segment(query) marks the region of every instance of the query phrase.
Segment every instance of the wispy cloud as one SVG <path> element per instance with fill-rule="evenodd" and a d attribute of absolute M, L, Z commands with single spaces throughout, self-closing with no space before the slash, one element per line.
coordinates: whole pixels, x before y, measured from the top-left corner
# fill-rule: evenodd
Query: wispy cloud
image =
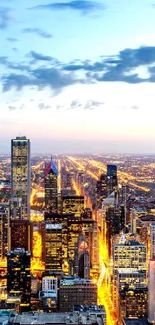
<path fill-rule="evenodd" d="M 55 62 L 56 60 L 50 56 L 44 55 L 40 53 L 33 51 L 31 51 L 27 56 L 32 58 L 33 59 L 37 61 L 45 61 L 49 62 L 53 61 Z"/>
<path fill-rule="evenodd" d="M 121 51 L 117 55 L 106 57 L 101 57 L 95 62 L 74 60 L 76 61 L 66 64 L 65 64 L 50 56 L 33 51 L 29 52 L 26 57 L 32 60 L 26 64 L 22 62 L 10 62 L 7 57 L 3 56 L 0 57 L 0 63 L 6 67 L 8 72 L 2 76 L 3 91 L 7 91 L 14 87 L 19 90 L 26 86 L 35 86 L 39 88 L 49 87 L 59 91 L 68 86 L 78 83 L 115 82 L 122 82 L 132 84 L 144 83 L 145 82 L 155 83 L 155 47 L 148 46 L 144 46 L 136 49 L 125 49 Z M 85 109 L 92 109 L 92 107 L 97 107 L 98 103 L 93 102 L 89 102 L 85 105 Z M 81 105 L 75 101 L 71 105 L 73 109 Z M 145 72 L 142 77 L 140 72 L 142 68 L 145 68 Z M 11 73 L 13 69 L 16 73 Z M 42 66 L 42 62 L 45 64 Z"/>
<path fill-rule="evenodd" d="M 16 38 L 9 37 L 8 39 L 7 37 L 7 41 L 10 42 L 17 42 L 19 40 Z"/>
<path fill-rule="evenodd" d="M 46 4 L 39 5 L 31 8 L 29 9 L 39 9 L 56 10 L 70 10 L 79 11 L 84 14 L 87 14 L 96 10 L 99 10 L 104 8 L 104 6 L 98 3 L 98 2 L 86 0 L 72 0 L 74 1 L 64 2 L 58 2 Z"/>
<path fill-rule="evenodd" d="M 44 38 L 48 39 L 53 37 L 54 36 L 50 33 L 47 33 L 47 32 L 39 28 L 25 28 L 21 31 L 24 33 L 33 34 L 35 34 L 43 38 Z"/>
<path fill-rule="evenodd" d="M 0 29 L 6 29 L 8 26 L 11 19 L 10 10 L 9 8 L 0 7 Z"/>

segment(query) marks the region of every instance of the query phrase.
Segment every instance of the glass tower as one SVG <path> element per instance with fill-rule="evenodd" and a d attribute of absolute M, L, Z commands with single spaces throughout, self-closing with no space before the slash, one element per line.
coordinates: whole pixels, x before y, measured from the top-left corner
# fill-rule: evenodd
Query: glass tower
<path fill-rule="evenodd" d="M 45 208 L 46 212 L 55 213 L 59 212 L 58 211 L 58 171 L 56 166 L 51 158 L 50 162 L 45 165 Z"/>
<path fill-rule="evenodd" d="M 31 177 L 30 170 L 30 140 L 29 140 L 24 136 L 20 136 L 15 139 L 11 139 L 11 194 L 12 208 L 12 212 L 14 209 L 14 203 L 15 205 L 15 210 L 19 200 L 21 207 L 21 214 L 17 216 L 14 216 L 14 218 L 29 219 L 30 215 L 30 181 Z"/>

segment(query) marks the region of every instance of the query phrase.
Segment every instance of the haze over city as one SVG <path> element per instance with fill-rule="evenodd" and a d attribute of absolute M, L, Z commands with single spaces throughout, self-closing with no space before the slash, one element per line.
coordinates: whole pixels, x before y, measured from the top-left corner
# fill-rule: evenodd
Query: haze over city
<path fill-rule="evenodd" d="M 155 98 L 154 93 L 155 71 L 155 1 L 143 0 L 105 0 L 90 1 L 86 0 L 60 1 L 31 0 L 23 1 L 19 0 L 9 1 L 0 0 L 0 15 L 1 49 L 0 62 L 1 66 L 0 123 L 0 152 L 10 153 L 10 138 L 14 138 L 17 134 L 25 135 L 32 140 L 32 152 L 77 153 L 155 153 L 154 145 L 155 137 L 154 116 Z"/>

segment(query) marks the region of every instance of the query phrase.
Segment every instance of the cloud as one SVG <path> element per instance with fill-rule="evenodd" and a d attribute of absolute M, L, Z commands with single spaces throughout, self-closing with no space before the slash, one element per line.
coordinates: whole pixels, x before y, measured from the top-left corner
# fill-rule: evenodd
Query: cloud
<path fill-rule="evenodd" d="M 78 101 L 80 100 L 74 100 L 71 102 L 70 109 L 75 109 L 80 107 L 83 105 Z"/>
<path fill-rule="evenodd" d="M 36 9 L 59 10 L 70 10 L 79 11 L 83 13 L 83 14 L 87 14 L 96 10 L 99 10 L 104 8 L 104 6 L 98 3 L 98 2 L 86 0 L 72 0 L 74 1 L 64 2 L 58 2 L 46 4 L 40 5 L 30 8 L 31 9 Z"/>
<path fill-rule="evenodd" d="M 135 105 L 131 106 L 131 108 L 135 110 L 139 109 L 139 106 Z"/>
<path fill-rule="evenodd" d="M 125 49 L 121 51 L 117 55 L 101 57 L 95 62 L 91 62 L 90 60 L 81 61 L 77 60 L 64 64 L 51 56 L 33 51 L 29 52 L 25 57 L 33 59 L 27 63 L 13 62 L 9 61 L 7 57 L 3 56 L 0 57 L 0 64 L 4 65 L 7 69 L 7 74 L 2 75 L 3 91 L 7 91 L 13 88 L 19 90 L 26 86 L 34 86 L 39 88 L 49 87 L 58 92 L 65 87 L 78 83 L 82 83 L 111 82 L 122 82 L 130 84 L 135 84 L 147 82 L 155 83 L 155 47 L 151 46 L 143 46 L 136 49 Z M 97 107 L 97 102 L 88 102 L 84 109 L 91 109 L 91 107 Z M 76 108 L 79 104 L 76 100 L 71 104 L 72 108 Z M 13 69 L 16 73 L 11 73 Z M 141 74 L 142 69 L 144 73 Z"/>
<path fill-rule="evenodd" d="M 3 90 L 4 92 L 8 91 L 13 88 L 17 90 L 21 90 L 23 87 L 28 86 L 35 86 L 39 88 L 40 89 L 47 87 L 49 87 L 58 92 L 62 90 L 61 89 L 65 87 L 76 83 L 79 82 L 79 79 L 74 78 L 73 74 L 67 73 L 67 74 L 60 70 L 55 68 L 38 67 L 38 68 L 31 70 L 31 71 L 28 75 L 11 73 L 11 74 L 4 75 L 2 78 Z"/>
<path fill-rule="evenodd" d="M 119 52 L 117 56 L 101 57 L 100 61 L 93 62 L 87 61 L 69 64 L 64 66 L 64 70 L 69 71 L 74 71 L 74 72 L 82 70 L 86 73 L 87 78 L 92 81 L 119 82 L 133 83 L 133 84 L 145 82 L 155 82 L 155 47 L 153 46 L 143 46 L 136 49 L 125 49 Z M 138 72 L 137 69 L 142 67 L 146 67 L 150 76 L 145 76 L 147 77 L 142 78 Z M 150 68 L 149 65 L 154 65 L 154 66 Z"/>
<path fill-rule="evenodd" d="M 13 111 L 17 109 L 17 107 L 13 106 L 9 105 L 11 106 L 8 106 L 8 109 L 11 111 Z"/>
<path fill-rule="evenodd" d="M 106 103 L 102 102 L 101 102 L 93 100 L 89 100 L 85 103 L 84 108 L 85 109 L 91 110 L 99 107 L 104 105 Z"/>
<path fill-rule="evenodd" d="M 10 13 L 10 9 L 8 8 L 0 7 L 0 29 L 6 29 L 8 26 L 10 19 L 11 21 Z"/>
<path fill-rule="evenodd" d="M 8 39 L 7 37 L 7 41 L 12 42 L 17 42 L 18 40 L 19 39 L 9 37 Z"/>
<path fill-rule="evenodd" d="M 97 108 L 105 104 L 103 103 L 105 102 L 101 102 L 93 100 L 89 100 L 84 103 L 82 103 L 77 99 L 75 100 L 73 100 L 70 105 L 70 108 L 68 109 L 73 109 L 82 108 L 90 110 Z"/>
<path fill-rule="evenodd" d="M 50 106 L 43 103 L 39 103 L 38 106 L 40 110 L 46 110 L 50 108 Z"/>
<path fill-rule="evenodd" d="M 43 38 L 44 38 L 48 39 L 53 37 L 54 36 L 50 33 L 48 33 L 43 30 L 39 28 L 26 28 L 22 30 L 23 33 L 34 34 L 35 34 Z"/>
<path fill-rule="evenodd" d="M 33 58 L 35 60 L 42 61 L 46 61 L 50 62 L 50 61 L 54 60 L 55 63 L 55 59 L 49 56 L 38 53 L 34 51 L 32 51 L 27 55 Z"/>

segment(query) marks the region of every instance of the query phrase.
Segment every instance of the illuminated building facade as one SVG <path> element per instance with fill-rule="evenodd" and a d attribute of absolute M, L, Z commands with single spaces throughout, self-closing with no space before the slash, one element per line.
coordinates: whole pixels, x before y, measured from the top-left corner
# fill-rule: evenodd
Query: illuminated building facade
<path fill-rule="evenodd" d="M 133 270 L 143 271 L 146 276 L 147 264 L 147 256 L 146 245 L 144 244 L 140 244 L 136 241 L 134 240 L 130 240 L 130 241 L 124 244 L 114 244 L 113 247 L 113 265 L 114 273 L 117 274 L 117 271 L 124 270 L 124 269 Z"/>
<path fill-rule="evenodd" d="M 45 211 L 51 213 L 58 213 L 58 200 L 58 170 L 52 159 L 52 157 L 50 161 L 50 162 L 45 164 Z"/>
<path fill-rule="evenodd" d="M 124 289 L 124 291 L 121 291 L 120 294 L 120 300 L 121 316 L 124 318 L 142 318 L 147 317 L 147 307 L 148 291 L 147 287 L 143 288 L 133 288 L 129 290 Z"/>
<path fill-rule="evenodd" d="M 60 280 L 60 287 L 59 304 L 59 308 L 60 312 L 63 312 L 72 311 L 74 305 L 85 305 L 83 304 L 90 305 L 96 305 L 97 303 L 97 285 L 93 284 L 91 280 L 82 279 L 76 278 L 71 278 L 73 277 L 66 279 L 64 279 Z"/>
<path fill-rule="evenodd" d="M 117 166 L 115 165 L 107 165 L 107 196 L 109 196 L 113 191 L 116 192 L 117 190 L 118 183 L 117 176 Z"/>
<path fill-rule="evenodd" d="M 90 264 L 95 268 L 98 263 L 99 259 L 98 252 L 98 233 L 97 224 L 94 220 L 84 219 L 67 214 L 59 215 L 61 214 L 55 214 L 45 213 L 45 221 L 44 225 L 45 229 L 44 232 L 45 254 L 45 267 L 46 271 L 59 271 L 63 270 L 65 274 L 75 275 L 75 250 L 78 239 L 80 234 L 85 238 L 90 256 Z"/>
<path fill-rule="evenodd" d="M 9 208 L 5 204 L 1 204 L 0 207 L 0 259 L 3 259 L 6 255 L 8 251 L 8 231 L 9 213 Z"/>
<path fill-rule="evenodd" d="M 50 312 L 57 311 L 58 309 L 58 291 L 59 293 L 58 287 L 59 281 L 57 277 L 50 275 L 46 275 L 48 276 L 43 276 L 42 281 L 42 292 L 41 290 L 40 295 L 41 309 L 45 312 Z"/>
<path fill-rule="evenodd" d="M 155 260 L 150 260 L 149 262 L 148 279 L 148 319 L 149 323 L 155 323 Z"/>
<path fill-rule="evenodd" d="M 153 260 L 155 260 L 155 223 L 151 223 L 150 226 L 150 258 Z"/>
<path fill-rule="evenodd" d="M 67 216 L 63 216 L 58 214 L 55 214 L 45 213 L 45 233 L 44 237 L 45 249 L 45 270 L 48 271 L 54 271 L 54 270 L 58 271 L 62 270 L 63 266 L 63 262 L 67 260 L 67 235 L 68 231 L 67 226 Z"/>
<path fill-rule="evenodd" d="M 119 304 L 118 308 L 120 308 L 120 314 L 121 318 L 128 318 L 132 317 L 139 318 L 146 317 L 148 308 L 147 307 L 148 292 L 146 284 L 146 276 L 145 272 L 137 271 L 132 271 L 125 269 L 127 270 L 124 270 L 118 271 L 117 279 L 118 283 L 117 282 L 118 287 L 117 288 L 119 296 Z"/>
<path fill-rule="evenodd" d="M 17 198 L 17 200 L 19 199 L 23 200 L 21 201 L 22 215 L 22 219 L 29 219 L 30 215 L 30 184 L 31 180 L 30 159 L 30 140 L 29 140 L 24 136 L 22 137 L 16 137 L 16 139 L 12 139 L 11 142 L 11 197 L 12 203 L 13 205 Z"/>
<path fill-rule="evenodd" d="M 21 297 L 21 309 L 24 310 L 29 310 L 30 308 L 31 285 L 30 266 L 30 259 L 31 253 L 22 249 L 16 249 L 13 251 L 8 252 L 7 257 L 7 291 L 9 295 L 9 296 L 20 297 Z"/>
<path fill-rule="evenodd" d="M 84 214 L 84 196 L 66 196 L 62 198 L 62 212 L 66 214 L 72 214 L 77 217 L 80 217 L 83 212 Z"/>
<path fill-rule="evenodd" d="M 103 174 L 102 173 L 98 182 L 97 180 L 96 189 L 96 204 L 98 209 L 102 208 L 102 204 L 104 200 L 107 196 L 107 175 Z"/>
<path fill-rule="evenodd" d="M 9 233 L 8 237 L 9 241 L 9 250 L 13 251 L 14 249 L 19 248 L 24 248 L 26 252 L 27 251 L 31 251 L 32 253 L 32 238 L 33 234 L 32 229 L 32 225 L 30 221 L 28 220 L 10 220 Z"/>

